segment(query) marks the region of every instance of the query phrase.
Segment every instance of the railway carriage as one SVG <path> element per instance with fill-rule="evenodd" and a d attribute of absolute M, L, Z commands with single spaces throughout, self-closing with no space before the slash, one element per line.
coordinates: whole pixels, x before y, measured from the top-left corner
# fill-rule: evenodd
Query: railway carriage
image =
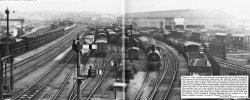
<path fill-rule="evenodd" d="M 102 33 L 106 33 L 106 31 L 104 29 L 100 28 L 96 30 L 96 32 L 97 34 Z"/>
<path fill-rule="evenodd" d="M 96 38 L 95 44 L 97 45 L 97 49 L 95 49 L 95 55 L 98 56 L 105 56 L 107 51 L 107 39 L 105 38 L 98 38 L 97 40 Z"/>
<path fill-rule="evenodd" d="M 125 52 L 127 56 L 126 59 L 133 59 L 134 60 L 139 58 L 139 53 L 138 55 L 139 51 L 139 41 L 135 38 L 131 37 L 127 37 L 125 40 L 125 45 L 126 49 L 125 47 L 126 51 L 127 52 Z"/>
<path fill-rule="evenodd" d="M 117 43 L 119 39 L 119 34 L 115 32 L 112 31 L 107 33 L 109 33 L 109 43 L 113 44 L 117 44 Z"/>
<path fill-rule="evenodd" d="M 97 39 L 98 38 L 107 38 L 107 34 L 105 33 L 98 33 L 95 38 Z"/>
<path fill-rule="evenodd" d="M 85 50 L 87 53 L 87 50 L 89 55 L 85 57 L 89 58 L 87 57 L 90 56 L 90 55 L 93 56 L 95 56 L 95 50 L 91 49 L 93 48 L 91 45 L 92 48 L 89 48 L 90 45 L 94 44 L 95 40 L 95 32 L 93 31 L 88 31 L 85 37 L 84 36 L 82 42 L 83 40 L 83 47 L 84 51 L 82 51 L 84 54 Z"/>
<path fill-rule="evenodd" d="M 127 55 L 129 59 L 133 59 L 134 60 L 139 59 L 139 48 L 137 47 L 132 47 L 128 48 L 126 52 L 129 54 Z"/>

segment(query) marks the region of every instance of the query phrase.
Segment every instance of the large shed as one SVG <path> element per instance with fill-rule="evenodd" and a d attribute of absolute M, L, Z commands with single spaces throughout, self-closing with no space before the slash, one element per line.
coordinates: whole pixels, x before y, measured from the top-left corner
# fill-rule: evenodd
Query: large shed
<path fill-rule="evenodd" d="M 220 26 L 229 27 L 227 28 L 235 27 L 235 22 L 236 18 L 228 13 L 223 11 L 217 10 L 193 10 L 186 9 L 182 10 L 175 10 L 161 11 L 143 12 L 133 13 L 129 13 L 125 14 L 125 22 L 128 24 L 136 24 L 137 27 L 161 27 L 162 23 L 164 25 L 174 26 L 180 24 L 187 26 L 185 25 L 204 25 L 206 29 L 207 28 L 212 28 L 216 26 Z M 118 17 L 118 22 L 121 22 L 121 17 Z"/>

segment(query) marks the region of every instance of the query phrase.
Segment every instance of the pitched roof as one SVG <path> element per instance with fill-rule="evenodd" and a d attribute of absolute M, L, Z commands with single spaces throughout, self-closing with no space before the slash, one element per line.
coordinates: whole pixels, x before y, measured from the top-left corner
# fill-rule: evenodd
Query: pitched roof
<path fill-rule="evenodd" d="M 177 17 L 181 18 L 186 17 L 204 17 L 209 18 L 213 17 L 220 18 L 234 18 L 234 16 L 230 15 L 230 14 L 223 11 L 217 10 L 192 10 L 187 9 L 183 10 L 176 10 L 160 11 L 145 12 L 133 13 L 129 13 L 125 14 L 126 18 L 160 18 L 173 17 Z"/>

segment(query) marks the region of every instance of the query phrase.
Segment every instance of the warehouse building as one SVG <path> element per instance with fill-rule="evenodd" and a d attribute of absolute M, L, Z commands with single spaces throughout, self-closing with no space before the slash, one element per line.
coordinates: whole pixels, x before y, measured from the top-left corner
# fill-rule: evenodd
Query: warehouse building
<path fill-rule="evenodd" d="M 125 14 L 125 19 L 126 24 L 133 24 L 137 27 L 155 27 L 159 28 L 162 24 L 165 25 L 171 26 L 171 28 L 174 28 L 175 25 L 184 25 L 184 27 L 190 25 L 204 25 L 207 29 L 220 26 L 226 28 L 231 28 L 236 27 L 236 18 L 233 16 L 225 12 L 217 10 L 170 10 L 168 11 L 159 11 L 147 12 L 133 13 L 129 13 Z M 117 18 L 118 22 L 121 22 L 121 17 Z"/>

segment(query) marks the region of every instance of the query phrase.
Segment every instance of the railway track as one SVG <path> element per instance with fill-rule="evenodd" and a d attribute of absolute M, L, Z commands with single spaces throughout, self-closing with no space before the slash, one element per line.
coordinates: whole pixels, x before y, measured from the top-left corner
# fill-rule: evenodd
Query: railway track
<path fill-rule="evenodd" d="M 135 98 L 135 100 L 137 100 L 141 99 L 143 92 L 143 91 L 145 87 L 147 82 L 150 82 L 148 81 L 149 79 L 149 73 L 147 71 L 145 78 L 141 87 Z"/>
<path fill-rule="evenodd" d="M 33 98 L 35 100 L 42 99 L 40 98 L 46 97 L 45 99 L 55 100 L 56 98 L 59 94 L 64 88 L 67 82 L 69 82 L 70 77 L 72 76 L 75 71 L 76 67 L 76 65 L 74 61 L 73 62 L 74 58 L 71 62 L 66 64 L 63 70 L 58 73 L 51 81 L 50 79 L 50 82 L 43 87 L 43 91 L 38 91 L 40 92 L 36 94 L 38 95 Z M 48 96 L 44 96 L 42 95 L 50 95 Z M 38 97 L 41 96 L 42 96 L 44 97 Z"/>
<path fill-rule="evenodd" d="M 94 87 L 100 78 L 101 77 L 95 76 L 97 77 L 90 77 L 84 81 L 82 85 L 81 86 L 81 90 L 86 90 L 87 93 L 83 92 L 81 93 L 86 94 L 88 95 L 89 91 L 91 91 Z M 69 96 L 70 100 L 76 100 L 76 95 L 77 97 L 76 91 L 74 91 L 74 96 L 73 94 L 70 98 Z M 105 65 L 106 67 L 106 64 L 115 56 L 113 55 L 108 59 L 110 60 L 106 61 L 106 63 L 102 66 L 101 67 L 103 68 L 99 68 L 102 70 Z"/>
<path fill-rule="evenodd" d="M 159 71 L 149 72 L 147 72 L 145 78 L 141 87 L 137 94 L 136 93 L 135 100 L 142 100 L 151 98 L 152 95 L 154 95 L 159 86 L 160 83 L 166 74 L 166 71 L 168 67 L 167 62 L 168 64 L 168 58 L 167 60 L 164 56 L 165 54 L 164 50 L 161 50 L 160 53 L 163 58 L 161 64 L 162 62 L 162 67 L 160 67 Z M 155 84 L 153 86 L 153 88 L 151 84 Z M 148 40 L 147 42 L 149 42 Z M 148 92 L 145 92 L 146 91 Z"/>
<path fill-rule="evenodd" d="M 113 54 L 110 59 L 106 61 L 104 65 L 102 65 L 99 69 L 103 70 L 103 75 L 99 76 L 94 79 L 93 80 L 94 83 L 97 83 L 95 84 L 88 84 L 85 89 L 89 87 L 91 87 L 89 91 L 86 91 L 86 92 L 85 96 L 86 95 L 83 99 L 89 100 L 94 94 L 95 92 L 102 83 L 105 78 L 106 78 L 109 73 L 111 69 L 112 68 L 108 65 L 107 65 L 111 60 L 112 59 L 119 59 L 117 58 L 122 57 L 118 54 L 117 54 L 118 52 L 114 54 Z M 112 48 L 113 50 L 115 49 L 113 48 Z M 119 51 L 120 50 L 115 50 L 118 51 Z M 118 49 L 117 47 L 116 49 Z"/>
<path fill-rule="evenodd" d="M 73 84 L 74 82 L 74 84 L 72 89 L 68 98 L 68 100 L 73 100 L 71 99 L 76 98 L 77 90 L 76 92 L 77 84 L 75 80 L 74 80 Z M 90 80 L 91 82 L 91 78 L 87 78 L 89 79 L 83 81 L 80 87 L 82 88 L 86 86 L 86 82 L 87 84 Z M 92 57 L 88 59 L 91 61 L 88 62 L 94 61 L 94 63 L 93 68 L 95 66 L 97 59 L 97 57 L 96 57 Z M 85 70 L 81 69 L 81 73 L 83 73 L 83 71 Z M 57 98 L 61 96 L 57 96 L 56 98 Z M 95 60 L 92 60 L 91 59 L 93 58 Z M 86 64 L 85 63 L 85 65 L 86 65 Z"/>
<path fill-rule="evenodd" d="M 96 85 L 94 84 L 99 82 L 98 81 L 102 78 L 99 76 L 95 77 L 94 78 L 92 77 L 89 78 L 84 81 L 83 82 L 81 85 L 81 90 L 86 89 L 88 87 L 89 87 L 91 88 L 87 89 L 91 91 L 94 87 L 93 85 Z M 112 47 L 111 48 L 111 49 L 115 51 L 112 51 L 110 51 L 114 53 L 112 54 L 111 54 L 109 58 L 105 62 L 102 66 L 99 66 L 101 67 L 96 69 L 102 69 L 100 70 L 107 71 L 103 69 L 106 67 L 105 66 L 111 61 L 111 58 L 112 60 L 114 56 L 115 58 L 115 53 L 119 53 L 118 52 L 114 52 L 119 50 L 118 49 L 119 48 L 115 48 L 114 46 Z M 68 96 L 68 100 L 76 100 L 77 95 L 76 90 L 76 83 L 74 83 L 74 87 L 69 97 Z M 93 84 L 90 83 L 94 82 L 93 83 Z M 116 51 L 115 49 L 116 49 L 117 49 Z M 86 97 L 88 97 L 87 95 Z"/>
<path fill-rule="evenodd" d="M 156 43 L 161 47 L 162 51 L 165 51 L 165 53 L 168 57 L 169 59 L 168 63 L 168 67 L 165 69 L 165 73 L 163 77 L 162 77 L 154 91 L 149 98 L 149 100 L 166 100 L 168 97 L 169 91 L 171 90 L 173 83 L 174 82 L 178 67 L 178 60 L 177 58 L 169 48 L 167 48 L 167 45 L 163 43 L 156 40 Z M 168 50 L 168 54 L 167 52 Z"/>
<path fill-rule="evenodd" d="M 157 71 L 153 72 L 147 72 L 145 78 L 141 87 L 135 98 L 135 100 L 141 100 L 148 99 L 151 95 L 155 94 L 154 93 L 157 89 L 162 78 L 163 77 L 165 76 L 166 72 L 166 70 L 164 70 L 168 67 L 166 61 L 167 60 L 162 61 L 164 62 L 164 65 L 163 70 L 160 70 L 156 72 Z M 154 84 L 153 87 L 154 88 L 145 88 L 146 86 L 150 86 L 150 84 Z M 144 92 L 146 91 L 151 91 L 149 92 Z"/>
<path fill-rule="evenodd" d="M 57 64 L 52 68 L 45 74 L 34 83 L 25 90 L 20 94 L 13 99 L 15 100 L 28 100 L 26 99 L 30 100 L 34 98 L 40 91 L 42 91 L 45 86 L 61 72 L 71 60 L 73 60 L 75 59 L 72 59 L 74 54 L 74 52 L 69 52 L 69 54 L 68 54 L 63 58 L 67 58 L 62 60 L 61 59 L 60 63 Z"/>
<path fill-rule="evenodd" d="M 143 84 L 140 90 L 137 95 L 136 94 L 135 100 L 143 99 L 154 100 L 166 100 L 168 97 L 169 91 L 170 91 L 172 86 L 175 79 L 176 73 L 178 66 L 178 60 L 174 54 L 173 54 L 171 50 L 168 49 L 166 44 L 163 43 L 156 40 L 154 40 L 157 46 L 159 46 L 161 50 L 161 55 L 163 56 L 164 62 L 163 60 L 164 64 L 163 71 L 158 73 L 157 80 L 156 78 L 155 84 L 152 91 L 147 95 L 150 95 L 143 98 L 142 96 L 143 94 L 142 88 L 145 88 L 145 85 L 149 83 L 146 82 L 150 79 L 147 78 L 151 76 L 148 75 L 146 76 Z M 150 91 L 149 88 L 148 90 Z M 169 59 L 166 59 L 167 58 Z"/>
<path fill-rule="evenodd" d="M 55 57 L 61 53 L 66 49 L 67 49 L 69 45 L 67 45 L 68 43 L 72 38 L 67 41 L 64 41 L 62 40 L 58 42 L 58 45 L 53 46 L 46 50 L 34 56 L 32 56 L 28 58 L 23 61 L 19 62 L 15 64 L 14 65 L 13 73 L 14 75 L 14 82 L 22 78 L 31 72 L 35 70 L 41 66 L 45 64 Z M 69 35 L 68 34 L 67 38 L 74 37 L 77 35 L 73 33 L 79 32 L 81 29 L 82 28 L 78 28 L 78 29 L 74 31 Z M 10 75 L 8 74 L 7 74 L 8 76 Z"/>
<path fill-rule="evenodd" d="M 84 83 L 82 89 L 81 88 L 82 93 L 84 96 L 84 98 L 86 94 L 87 96 L 90 90 L 91 91 L 94 87 L 98 81 L 99 76 L 97 76 L 90 79 L 90 80 Z M 95 69 L 101 69 L 102 65 L 103 64 L 97 64 L 103 61 L 102 59 L 98 59 L 100 60 L 96 62 L 96 66 L 97 65 Z"/>
<path fill-rule="evenodd" d="M 76 70 L 74 67 L 70 72 L 68 76 L 69 77 L 66 77 L 65 81 L 63 83 L 60 87 L 58 91 L 57 91 L 55 95 L 52 99 L 53 100 L 57 100 L 57 98 L 58 98 L 60 93 L 63 91 L 64 87 L 66 87 L 66 83 L 68 82 L 70 78 L 73 74 L 73 72 L 77 71 Z"/>
<path fill-rule="evenodd" d="M 103 82 L 106 77 L 107 77 L 110 72 L 112 68 L 110 67 L 106 67 L 107 68 L 103 75 L 101 75 L 101 76 L 98 80 L 96 85 L 95 86 L 91 91 L 86 100 L 90 100 L 90 99 L 94 94 L 96 91 L 100 86 Z M 115 59 L 118 59 L 122 56 L 119 56 Z M 105 67 L 104 65 L 103 68 L 100 69 L 102 69 L 106 68 Z"/>
<path fill-rule="evenodd" d="M 61 45 L 52 45 L 51 47 L 42 51 L 27 58 L 21 61 L 14 63 L 13 68 L 14 69 L 27 63 L 34 59 L 35 59 L 42 56 L 43 55 L 48 52 L 52 50 L 54 50 L 52 49 L 58 47 Z M 56 43 L 58 44 L 62 44 L 66 41 L 63 39 L 61 39 L 61 40 Z M 66 38 L 72 37 L 72 34 L 67 35 L 62 36 Z M 11 68 L 7 67 L 7 71 L 11 70 L 9 69 Z M 68 32 L 71 33 L 75 31 L 70 31 L 72 32 Z M 65 30 L 67 31 L 66 34 L 68 34 L 67 32 L 69 31 Z M 75 29 L 77 29 L 76 27 Z"/>
<path fill-rule="evenodd" d="M 31 72 L 37 69 L 41 66 L 46 64 L 46 62 L 48 62 L 50 60 L 49 57 L 50 59 L 49 55 L 51 56 L 55 54 L 59 55 L 60 54 L 56 54 L 62 52 L 66 49 L 66 46 L 64 50 L 61 48 L 62 49 L 58 48 L 56 48 L 61 50 L 55 51 L 54 52 L 57 52 L 53 54 L 53 52 L 52 52 L 45 55 L 49 56 L 44 58 L 39 57 L 41 58 L 37 58 L 41 60 L 45 59 L 45 61 L 36 61 L 39 63 L 35 64 L 33 61 L 33 63 L 29 63 L 25 64 L 24 65 L 19 67 L 20 68 L 25 67 L 23 68 L 23 72 L 21 69 L 21 72 L 19 68 L 18 71 L 19 69 L 19 73 L 17 70 L 15 74 L 15 69 L 14 72 L 14 82 L 16 82 L 16 81 L 21 79 L 25 76 L 26 76 Z M 22 93 L 23 90 L 21 89 L 15 89 L 15 92 L 12 94 L 15 96 Z M 76 36 L 74 35 L 76 31 L 77 32 L 81 30 L 81 28 L 77 29 L 79 30 L 74 31 L 74 33 L 71 33 L 73 34 L 69 36 Z M 59 60 L 55 63 L 57 64 L 61 61 Z M 65 43 L 64 43 L 65 45 L 67 44 Z M 51 59 L 53 59 L 52 56 Z M 27 67 L 24 66 L 29 66 Z M 32 65 L 29 65 L 30 64 Z M 39 64 L 41 65 L 38 65 Z"/>
<path fill-rule="evenodd" d="M 159 71 L 148 71 L 147 70 L 146 75 L 142 84 L 142 85 L 136 95 L 134 99 L 137 100 L 141 100 L 148 99 L 149 95 L 154 91 L 154 86 L 155 88 L 158 84 L 160 79 L 160 75 L 161 77 L 164 73 L 165 65 L 165 60 L 162 60 L 161 64 L 162 62 L 164 65 L 164 67 L 162 67 L 161 66 Z M 161 68 L 163 68 L 163 70 L 161 70 Z M 150 42 L 149 46 L 151 44 Z M 161 54 L 163 53 L 161 52 L 160 52 Z M 148 40 L 147 42 L 149 42 Z M 153 84 L 153 88 L 152 86 Z M 148 92 L 145 92 L 146 91 Z"/>
<path fill-rule="evenodd" d="M 76 90 L 77 84 L 74 80 L 74 86 L 71 92 L 69 97 L 67 98 L 70 100 L 74 99 L 75 98 L 76 98 L 77 91 Z M 93 79 L 89 78 L 87 80 L 83 81 L 80 87 L 83 88 Z M 94 67 L 98 65 L 96 63 L 98 58 L 97 57 L 93 57 L 91 58 L 89 59 L 91 60 L 93 58 L 94 60 L 93 68 Z M 82 68 L 81 72 L 82 74 L 84 70 Z M 91 62 L 93 61 L 89 61 L 90 64 Z M 85 63 L 85 65 L 86 65 L 86 64 Z"/>

